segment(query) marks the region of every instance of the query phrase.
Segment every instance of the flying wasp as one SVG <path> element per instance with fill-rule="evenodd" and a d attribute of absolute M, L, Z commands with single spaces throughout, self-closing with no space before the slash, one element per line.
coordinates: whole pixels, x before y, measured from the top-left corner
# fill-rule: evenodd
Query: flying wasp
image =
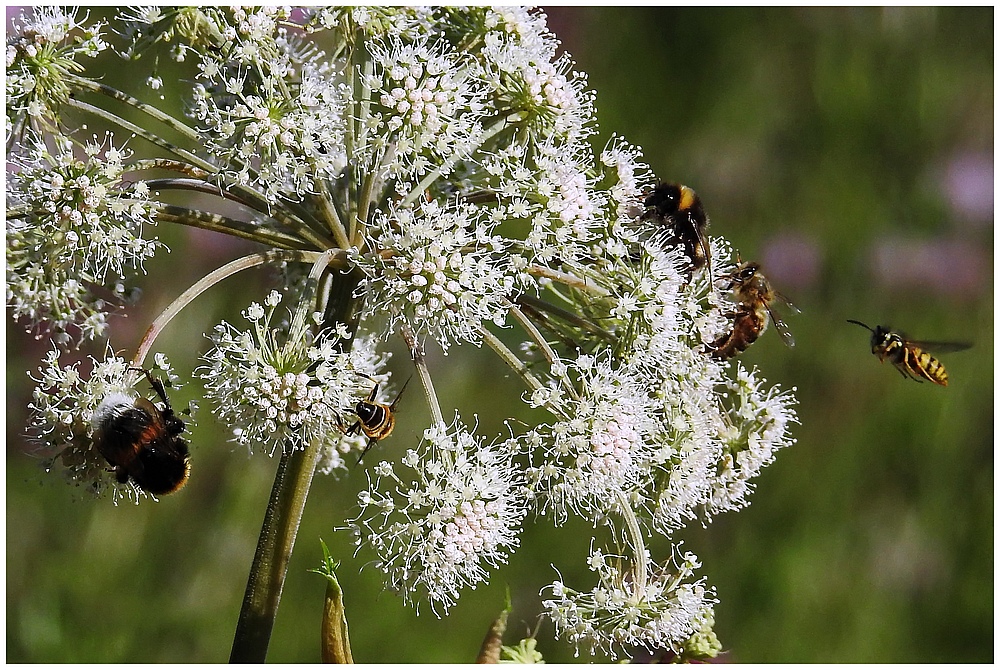
<path fill-rule="evenodd" d="M 911 341 L 883 326 L 878 326 L 874 329 L 859 321 L 849 319 L 848 322 L 864 327 L 872 333 L 871 342 L 872 352 L 883 362 L 888 359 L 904 376 L 919 382 L 926 380 L 946 387 L 948 383 L 948 375 L 943 364 L 924 349 L 933 349 L 940 352 L 951 352 L 965 350 L 972 346 L 968 343 Z"/>
<path fill-rule="evenodd" d="M 774 290 L 767 278 L 760 271 L 759 264 L 752 262 L 741 262 L 731 273 L 724 278 L 729 280 L 729 287 L 739 302 L 735 311 L 725 314 L 733 323 L 731 330 L 706 346 L 712 357 L 721 360 L 726 360 L 746 350 L 765 330 L 770 319 L 783 342 L 790 347 L 794 346 L 795 342 L 787 326 L 773 309 L 772 304 L 778 300 L 795 312 L 800 311 L 783 296 Z"/>
<path fill-rule="evenodd" d="M 662 225 L 666 231 L 665 244 L 682 246 L 692 265 L 692 273 L 705 266 L 711 279 L 711 252 L 706 233 L 709 220 L 699 197 L 694 190 L 684 185 L 673 183 L 661 183 L 646 196 L 642 204 L 648 209 L 641 217 L 642 220 L 653 220 Z"/>
<path fill-rule="evenodd" d="M 190 459 L 188 445 L 180 436 L 185 427 L 184 422 L 174 414 L 164 389 L 163 383 L 147 370 L 140 368 L 165 406 L 162 411 L 144 397 L 133 398 L 123 393 L 110 393 L 95 411 L 91 421 L 94 429 L 94 445 L 113 468 L 118 483 L 123 484 L 130 480 L 138 487 L 153 495 L 174 493 L 185 484 L 190 474 Z"/>
<path fill-rule="evenodd" d="M 395 408 L 409 381 L 408 379 L 398 393 L 392 403 L 387 405 L 375 402 L 380 385 L 376 383 L 366 400 L 359 401 L 354 408 L 359 419 L 347 429 L 340 426 L 342 431 L 347 435 L 353 435 L 361 431 L 369 438 L 369 442 L 359 457 L 358 465 L 368 451 L 379 441 L 389 436 L 395 426 Z M 372 378 L 359 373 L 371 380 Z"/>

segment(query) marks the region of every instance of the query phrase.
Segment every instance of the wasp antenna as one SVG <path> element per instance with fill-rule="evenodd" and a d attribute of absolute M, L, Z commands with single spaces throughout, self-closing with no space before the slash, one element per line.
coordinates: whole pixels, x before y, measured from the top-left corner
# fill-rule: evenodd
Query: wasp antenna
<path fill-rule="evenodd" d="M 847 322 L 855 324 L 863 327 L 873 333 L 875 332 L 872 328 L 865 324 L 859 321 L 851 319 L 848 319 Z"/>

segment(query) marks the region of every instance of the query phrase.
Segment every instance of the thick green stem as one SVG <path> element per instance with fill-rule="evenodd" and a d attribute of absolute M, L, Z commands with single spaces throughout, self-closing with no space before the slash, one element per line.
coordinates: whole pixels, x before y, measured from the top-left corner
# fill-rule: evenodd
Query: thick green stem
<path fill-rule="evenodd" d="M 230 663 L 264 663 L 288 565 L 320 452 L 320 441 L 303 449 L 285 449 L 281 456 L 250 573 L 230 656 Z"/>

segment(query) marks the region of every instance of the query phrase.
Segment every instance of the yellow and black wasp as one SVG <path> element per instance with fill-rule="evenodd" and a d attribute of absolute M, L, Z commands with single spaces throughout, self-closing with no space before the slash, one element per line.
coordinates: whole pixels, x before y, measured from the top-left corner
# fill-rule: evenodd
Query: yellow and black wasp
<path fill-rule="evenodd" d="M 872 353 L 882 361 L 889 360 L 900 372 L 904 377 L 908 377 L 918 382 L 927 380 L 945 387 L 948 383 L 948 375 L 943 364 L 926 350 L 931 349 L 940 352 L 949 352 L 960 351 L 971 347 L 971 343 L 949 342 L 933 342 L 909 340 L 885 327 L 877 325 L 874 329 L 859 321 L 849 319 L 848 322 L 864 327 L 872 333 L 871 342 Z"/>

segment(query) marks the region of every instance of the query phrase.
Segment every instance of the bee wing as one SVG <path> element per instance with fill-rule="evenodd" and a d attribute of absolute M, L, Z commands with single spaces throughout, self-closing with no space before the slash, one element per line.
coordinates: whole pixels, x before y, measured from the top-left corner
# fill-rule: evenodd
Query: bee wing
<path fill-rule="evenodd" d="M 966 342 L 952 342 L 905 340 L 907 347 L 915 347 L 939 353 L 955 352 L 965 350 L 973 347 L 972 343 Z"/>
<path fill-rule="evenodd" d="M 390 412 L 394 411 L 397 404 L 399 400 L 406 388 L 409 382 L 412 378 L 412 374 L 404 383 L 402 387 L 388 408 Z"/>
<path fill-rule="evenodd" d="M 783 305 L 785 307 L 792 312 L 798 314 L 802 311 L 792 303 L 786 296 L 779 292 L 775 291 L 774 294 L 776 299 L 778 299 Z"/>
<path fill-rule="evenodd" d="M 159 430 L 165 430 L 165 425 L 162 412 L 150 401 L 144 397 L 140 397 L 135 400 L 135 406 L 145 411 L 150 417 L 151 426 Z"/>
<path fill-rule="evenodd" d="M 774 310 L 768 305 L 767 310 L 771 320 L 782 341 L 786 346 L 793 347 L 795 346 L 795 341 L 790 331 L 787 326 Z"/>
<path fill-rule="evenodd" d="M 712 260 L 711 255 L 711 248 L 707 237 L 704 231 L 704 226 L 693 225 L 698 241 L 705 253 L 706 269 L 709 278 L 711 279 L 712 276 L 711 265 Z"/>

